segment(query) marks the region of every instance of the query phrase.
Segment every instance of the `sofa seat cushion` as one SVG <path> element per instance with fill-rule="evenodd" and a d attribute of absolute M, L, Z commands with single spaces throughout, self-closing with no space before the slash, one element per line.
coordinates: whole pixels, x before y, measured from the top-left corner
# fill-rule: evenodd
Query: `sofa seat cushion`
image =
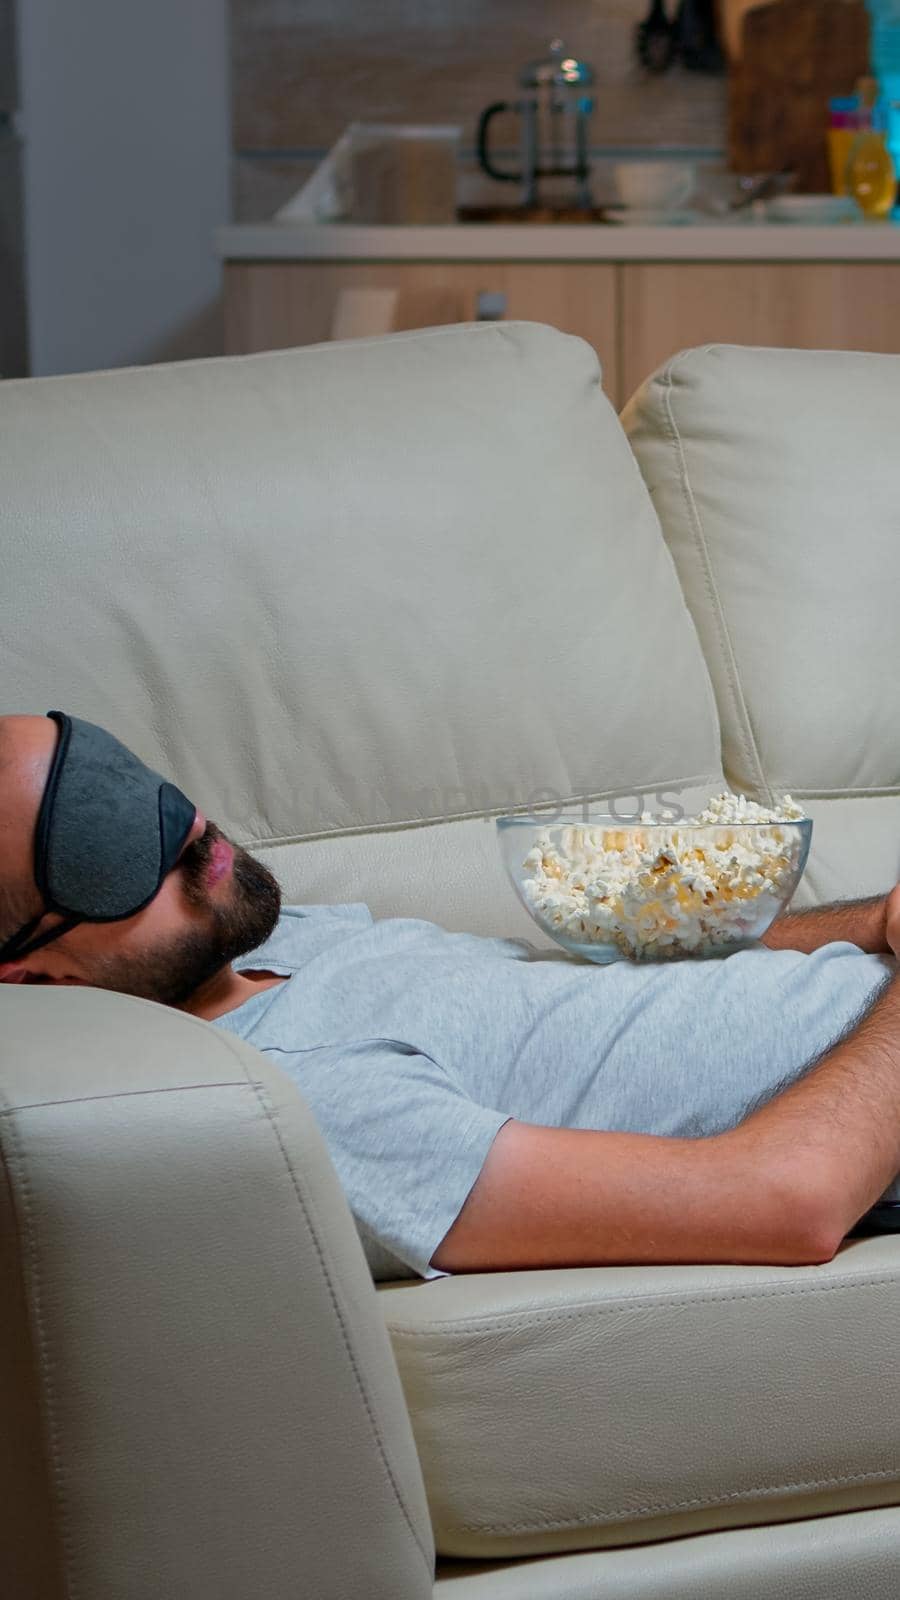
<path fill-rule="evenodd" d="M 800 1267 L 725 1265 L 585 1268 L 455 1276 L 425 1283 L 384 1285 L 379 1292 L 413 1423 L 439 1555 L 461 1558 L 508 1557 L 600 1547 L 900 1503 L 900 1365 L 895 1344 L 900 1308 L 900 1236 L 848 1239 L 829 1264 Z"/>

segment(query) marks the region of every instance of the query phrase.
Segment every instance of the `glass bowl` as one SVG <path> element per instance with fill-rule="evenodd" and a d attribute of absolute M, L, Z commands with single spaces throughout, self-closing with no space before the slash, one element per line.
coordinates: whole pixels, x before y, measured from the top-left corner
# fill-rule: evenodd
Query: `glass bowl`
<path fill-rule="evenodd" d="M 812 820 L 723 823 L 661 822 L 623 822 L 609 815 L 587 821 L 578 813 L 548 820 L 529 816 L 502 816 L 495 821 L 504 863 L 517 894 L 537 925 L 569 953 L 599 963 L 721 957 L 754 945 L 788 904 L 804 871 L 810 845 Z"/>

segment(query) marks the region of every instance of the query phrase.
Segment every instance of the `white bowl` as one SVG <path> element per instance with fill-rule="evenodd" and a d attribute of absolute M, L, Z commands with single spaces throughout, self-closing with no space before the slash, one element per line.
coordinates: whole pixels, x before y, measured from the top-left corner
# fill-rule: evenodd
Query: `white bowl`
<path fill-rule="evenodd" d="M 637 160 L 615 164 L 612 169 L 612 176 L 618 201 L 626 207 L 647 210 L 677 210 L 685 205 L 694 193 L 697 180 L 696 168 L 693 164 L 674 161 L 646 161 Z"/>
<path fill-rule="evenodd" d="M 607 207 L 605 211 L 605 218 L 607 222 L 619 225 L 638 226 L 685 226 L 706 220 L 701 213 L 688 210 L 677 210 L 650 208 Z"/>
<path fill-rule="evenodd" d="M 826 225 L 859 220 L 860 209 L 852 197 L 827 194 L 805 194 L 801 195 L 784 195 L 769 200 L 766 205 L 766 215 L 770 220 L 778 222 L 813 225 Z"/>

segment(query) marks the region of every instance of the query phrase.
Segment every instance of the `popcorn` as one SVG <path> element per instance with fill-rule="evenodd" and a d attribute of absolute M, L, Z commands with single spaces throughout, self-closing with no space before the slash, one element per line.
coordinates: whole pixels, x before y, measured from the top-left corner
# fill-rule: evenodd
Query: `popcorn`
<path fill-rule="evenodd" d="M 538 922 L 576 944 L 610 946 L 637 960 L 707 954 L 757 938 L 781 908 L 789 882 L 795 877 L 804 842 L 799 832 L 777 827 L 778 822 L 802 820 L 805 814 L 787 793 L 774 808 L 764 808 L 745 796 L 724 793 L 711 798 L 703 811 L 679 824 L 653 824 L 652 813 L 642 811 L 639 824 L 551 825 L 541 831 L 524 861 L 523 893 Z M 707 824 L 709 831 L 698 838 L 690 829 L 695 824 Z"/>

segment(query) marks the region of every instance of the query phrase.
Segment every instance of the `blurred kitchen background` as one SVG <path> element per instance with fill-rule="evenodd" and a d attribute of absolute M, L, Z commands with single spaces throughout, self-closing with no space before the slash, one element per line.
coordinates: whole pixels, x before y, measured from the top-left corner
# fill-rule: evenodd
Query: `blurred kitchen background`
<path fill-rule="evenodd" d="M 900 0 L 570 0 L 379 0 L 154 0 L 152 7 L 105 0 L 0 0 L 0 376 L 64 372 L 198 356 L 363 331 L 388 295 L 413 284 L 414 256 L 391 278 L 391 248 L 373 234 L 356 245 L 341 225 L 465 225 L 481 218 L 480 260 L 492 259 L 490 221 L 596 225 L 598 275 L 589 277 L 584 245 L 573 268 L 560 241 L 558 270 L 542 244 L 528 294 L 512 292 L 530 247 L 516 247 L 517 266 L 458 278 L 442 267 L 441 244 L 422 243 L 421 316 L 436 321 L 471 315 L 538 315 L 584 331 L 558 304 L 592 303 L 583 328 L 596 341 L 608 370 L 625 382 L 616 296 L 629 290 L 615 263 L 641 260 L 637 230 L 614 258 L 605 223 L 645 224 L 647 260 L 662 260 L 655 228 L 720 227 L 796 221 L 822 226 L 882 223 L 896 241 L 896 170 L 900 143 Z M 589 182 L 545 177 L 528 199 L 521 182 L 488 175 L 478 157 L 479 122 L 488 107 L 506 101 L 484 129 L 493 173 L 521 170 L 526 117 L 521 103 L 549 86 L 523 87 L 522 74 L 541 62 L 551 69 L 570 108 L 559 120 L 563 166 L 577 160 L 576 105 L 581 105 Z M 418 165 L 370 133 L 384 124 L 453 131 L 451 209 L 428 214 L 442 188 L 437 144 L 423 211 L 420 138 Z M 846 158 L 862 130 L 869 132 L 867 193 L 879 187 L 878 218 L 845 193 Z M 883 231 L 870 263 L 879 273 L 876 298 L 891 294 L 900 259 Z M 900 337 L 881 323 L 859 336 L 859 347 L 896 348 Z M 877 287 L 835 277 L 832 293 L 862 301 Z M 809 259 L 837 269 L 845 258 L 822 239 Z M 548 162 L 547 126 L 541 122 L 539 159 Z M 719 258 L 711 243 L 699 260 L 712 268 Z M 230 283 L 231 310 L 225 315 L 222 273 Z"/>
<path fill-rule="evenodd" d="M 522 66 L 546 53 L 550 40 L 560 36 L 576 56 L 594 67 L 591 148 L 688 150 L 704 155 L 723 151 L 726 134 L 725 75 L 689 71 L 679 58 L 660 76 L 642 70 L 635 52 L 635 26 L 649 14 L 650 0 L 458 0 L 386 0 L 377 6 L 351 0 L 235 0 L 232 7 L 235 216 L 239 221 L 269 217 L 311 172 L 351 121 L 461 125 L 463 163 L 472 168 L 477 118 L 488 103 L 516 97 L 516 79 Z M 516 131 L 511 119 L 496 131 L 497 147 L 516 147 Z"/>

